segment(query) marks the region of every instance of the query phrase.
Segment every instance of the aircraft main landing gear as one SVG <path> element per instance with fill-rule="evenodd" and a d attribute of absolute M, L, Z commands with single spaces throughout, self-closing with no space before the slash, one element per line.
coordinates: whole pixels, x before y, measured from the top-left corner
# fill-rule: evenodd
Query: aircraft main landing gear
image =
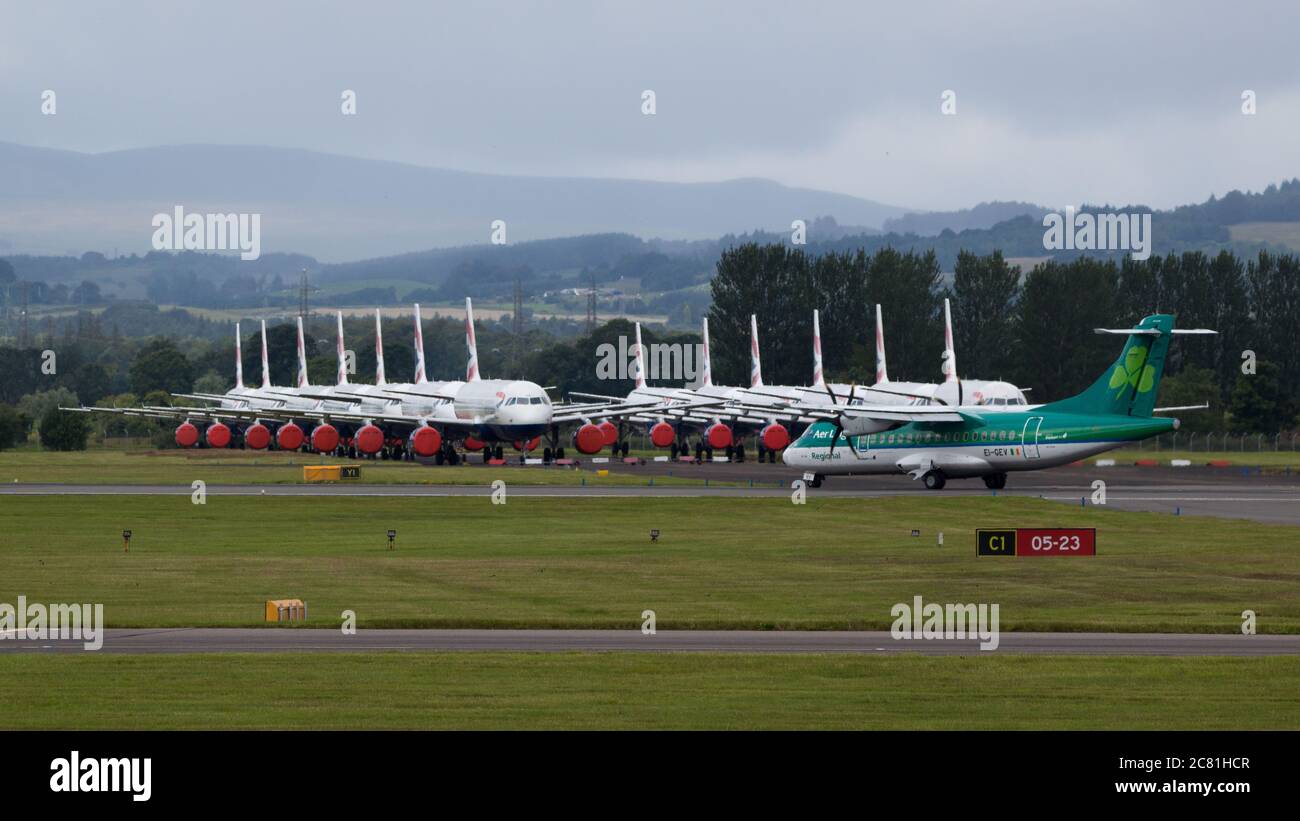
<path fill-rule="evenodd" d="M 930 490 L 942 490 L 946 484 L 946 478 L 942 472 L 938 470 L 929 470 L 922 478 L 925 487 Z"/>
<path fill-rule="evenodd" d="M 983 481 L 987 488 L 997 490 L 1002 489 L 1006 486 L 1007 478 L 1007 473 L 996 473 L 983 476 Z"/>

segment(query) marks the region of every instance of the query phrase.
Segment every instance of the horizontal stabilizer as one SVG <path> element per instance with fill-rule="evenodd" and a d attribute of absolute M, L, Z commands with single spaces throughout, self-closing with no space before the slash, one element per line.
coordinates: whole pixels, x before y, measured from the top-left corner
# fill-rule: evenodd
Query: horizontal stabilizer
<path fill-rule="evenodd" d="M 1181 406 L 1159 407 L 1153 409 L 1153 413 L 1170 412 L 1205 409 L 1209 409 L 1210 403 L 1206 402 L 1198 405 Z"/>

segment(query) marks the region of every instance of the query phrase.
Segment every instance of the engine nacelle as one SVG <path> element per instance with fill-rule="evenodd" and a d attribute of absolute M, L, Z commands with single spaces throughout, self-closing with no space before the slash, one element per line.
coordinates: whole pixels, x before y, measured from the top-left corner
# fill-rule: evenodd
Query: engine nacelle
<path fill-rule="evenodd" d="M 320 453 L 328 453 L 337 449 L 340 439 L 337 429 L 328 423 L 323 423 L 316 426 L 311 433 L 311 446 Z"/>
<path fill-rule="evenodd" d="M 649 433 L 652 444 L 658 448 L 666 448 L 672 445 L 676 437 L 676 432 L 673 426 L 666 422 L 660 421 L 651 427 Z"/>
<path fill-rule="evenodd" d="M 247 447 L 257 450 L 263 450 L 269 447 L 271 440 L 271 434 L 268 428 L 260 423 L 255 423 L 246 428 L 244 432 L 244 442 Z"/>
<path fill-rule="evenodd" d="M 588 455 L 598 453 L 604 446 L 604 434 L 595 424 L 585 423 L 575 431 L 572 439 L 574 446 L 580 453 Z"/>
<path fill-rule="evenodd" d="M 853 437 L 886 431 L 899 427 L 904 423 L 894 421 L 873 419 L 859 416 L 860 417 L 846 417 L 842 419 L 842 430 L 845 435 Z"/>
<path fill-rule="evenodd" d="M 706 439 L 709 445 L 713 449 L 724 449 L 732 444 L 733 440 L 733 435 L 731 430 L 725 423 L 717 422 L 710 426 L 706 431 Z"/>
<path fill-rule="evenodd" d="M 763 445 L 767 450 L 776 451 L 782 450 L 790 443 L 791 439 L 790 435 L 787 429 L 779 423 L 771 423 L 761 430 L 760 438 Z"/>
<path fill-rule="evenodd" d="M 516 451 L 525 452 L 530 452 L 536 449 L 540 443 L 542 437 L 538 436 L 528 440 L 515 440 L 512 445 Z"/>
<path fill-rule="evenodd" d="M 305 440 L 305 435 L 302 429 L 293 422 L 282 425 L 276 433 L 276 438 L 277 446 L 282 450 L 290 451 L 299 449 Z"/>
<path fill-rule="evenodd" d="M 381 450 L 385 442 L 385 437 L 382 431 L 376 426 L 372 424 L 367 424 L 358 430 L 355 435 L 355 445 L 358 451 L 365 454 L 374 454 Z"/>
<path fill-rule="evenodd" d="M 480 451 L 485 447 L 485 443 L 472 436 L 467 436 L 464 441 L 464 446 L 466 450 L 474 452 Z"/>
<path fill-rule="evenodd" d="M 597 427 L 600 429 L 604 438 L 604 446 L 611 446 L 618 442 L 619 435 L 618 426 L 607 420 L 601 422 Z"/>
<path fill-rule="evenodd" d="M 224 424 L 219 422 L 209 425 L 205 433 L 205 439 L 208 445 L 213 448 L 224 448 L 229 445 L 232 436 L 230 428 Z"/>
<path fill-rule="evenodd" d="M 408 448 L 417 455 L 423 457 L 431 457 L 441 449 L 442 438 L 439 432 L 433 427 L 423 426 L 414 430 L 408 440 Z"/>
<path fill-rule="evenodd" d="M 184 448 L 192 447 L 197 444 L 199 437 L 199 432 L 196 426 L 187 421 L 178 426 L 175 430 L 175 440 L 177 445 Z"/>

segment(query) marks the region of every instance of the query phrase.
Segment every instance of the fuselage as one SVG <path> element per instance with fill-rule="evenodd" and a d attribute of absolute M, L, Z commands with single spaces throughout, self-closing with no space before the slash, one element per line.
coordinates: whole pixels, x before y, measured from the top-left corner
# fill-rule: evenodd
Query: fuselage
<path fill-rule="evenodd" d="M 465 421 L 479 421 L 478 437 L 482 441 L 512 442 L 531 439 L 546 432 L 551 424 L 553 409 L 549 398 L 541 387 L 529 381 L 482 379 L 465 383 L 455 394 L 453 405 L 456 418 Z"/>
<path fill-rule="evenodd" d="M 856 455 L 850 447 L 848 437 L 841 434 L 832 453 L 830 447 L 835 425 L 824 421 L 813 424 L 783 453 L 786 464 L 821 474 L 881 474 L 911 472 L 930 465 L 951 477 L 968 477 L 1045 468 L 1062 465 L 1176 429 L 1177 420 L 1167 418 L 1069 414 L 1028 410 L 998 412 L 980 408 L 981 423 L 910 423 L 890 430 L 852 437 Z"/>

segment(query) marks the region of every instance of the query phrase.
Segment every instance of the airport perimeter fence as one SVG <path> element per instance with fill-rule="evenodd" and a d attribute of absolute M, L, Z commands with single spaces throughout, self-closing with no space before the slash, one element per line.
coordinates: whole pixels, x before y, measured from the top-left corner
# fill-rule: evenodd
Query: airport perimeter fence
<path fill-rule="evenodd" d="M 1179 431 L 1139 442 L 1138 449 L 1143 451 L 1226 452 L 1266 452 L 1297 451 L 1300 440 L 1300 432 L 1279 432 L 1274 434 L 1254 433 L 1183 432 Z"/>

